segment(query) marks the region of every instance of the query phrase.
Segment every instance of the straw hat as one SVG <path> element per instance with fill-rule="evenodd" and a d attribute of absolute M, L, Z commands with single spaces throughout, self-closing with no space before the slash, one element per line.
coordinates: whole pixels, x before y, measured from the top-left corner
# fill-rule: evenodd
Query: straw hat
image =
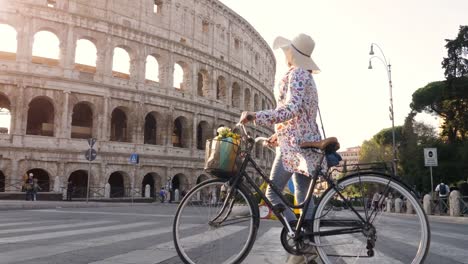
<path fill-rule="evenodd" d="M 282 48 L 284 52 L 289 63 L 295 66 L 300 67 L 307 70 L 310 70 L 314 73 L 320 73 L 320 68 L 316 64 L 311 57 L 313 51 L 315 46 L 315 42 L 310 36 L 300 33 L 302 34 L 297 35 L 294 39 L 290 40 L 286 38 L 279 36 L 274 40 L 273 45 L 273 49 Z"/>

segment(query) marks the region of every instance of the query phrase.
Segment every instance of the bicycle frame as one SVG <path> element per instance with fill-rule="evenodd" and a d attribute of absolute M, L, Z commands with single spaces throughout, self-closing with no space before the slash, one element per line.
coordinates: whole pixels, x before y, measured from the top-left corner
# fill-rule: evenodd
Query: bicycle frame
<path fill-rule="evenodd" d="M 242 182 L 245 179 L 250 186 L 254 188 L 254 189 L 272 210 L 284 227 L 288 229 L 288 232 L 291 237 L 297 238 L 301 238 L 301 229 L 305 221 L 305 216 L 312 198 L 313 191 L 318 181 L 320 165 L 316 168 L 315 173 L 307 192 L 304 202 L 298 205 L 293 205 L 285 199 L 281 189 L 280 191 L 257 164 L 249 152 L 246 152 L 244 160 L 237 175 L 231 179 L 231 186 L 236 186 Z M 315 232 L 305 234 L 308 236 L 314 236 L 316 235 L 325 236 L 346 234 L 363 232 L 371 217 L 366 215 L 366 220 L 361 216 L 348 200 L 348 199 L 343 196 L 333 180 L 329 177 L 324 177 L 331 188 L 335 189 L 336 191 L 346 204 L 358 217 L 362 221 L 352 220 L 321 220 L 324 226 L 344 227 L 345 228 L 327 231 Z M 303 209 L 298 220 L 295 231 L 292 228 L 288 222 L 282 214 L 283 208 L 278 208 L 274 206 L 264 193 L 251 178 L 246 171 L 246 169 L 249 164 L 253 167 L 287 206 L 293 209 Z M 218 219 L 224 213 L 229 199 L 233 194 L 230 191 L 227 195 L 223 208 L 219 214 L 214 220 Z M 321 164 L 326 155 L 323 154 L 320 160 L 320 164 Z M 231 205 L 228 212 L 225 216 L 224 219 L 226 218 L 233 206 Z"/>

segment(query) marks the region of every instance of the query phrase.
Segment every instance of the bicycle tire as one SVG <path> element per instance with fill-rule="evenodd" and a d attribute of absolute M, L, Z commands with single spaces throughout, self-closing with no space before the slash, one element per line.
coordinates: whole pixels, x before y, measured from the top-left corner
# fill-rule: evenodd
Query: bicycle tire
<path fill-rule="evenodd" d="M 210 224 L 208 220 L 213 220 L 214 216 L 218 214 L 224 201 L 221 201 L 219 193 L 221 186 L 227 183 L 227 179 L 213 179 L 201 183 L 194 187 L 182 200 L 177 210 L 173 224 L 173 235 L 175 248 L 179 256 L 184 263 L 190 264 L 201 263 L 205 264 L 230 263 L 234 264 L 242 262 L 250 251 L 255 241 L 259 225 L 259 221 L 258 204 L 252 194 L 244 185 L 240 184 L 233 199 L 233 207 L 226 219 L 221 225 Z M 215 236 L 214 240 L 209 236 Z"/>
<path fill-rule="evenodd" d="M 385 174 L 374 172 L 360 172 L 362 173 L 347 176 L 337 182 L 336 186 L 342 194 L 349 194 L 357 189 L 359 198 L 355 199 L 353 206 L 364 219 L 372 219 L 371 226 L 361 233 L 345 234 L 327 236 L 315 235 L 314 240 L 317 245 L 316 249 L 324 264 L 347 263 L 406 263 L 416 264 L 423 263 L 428 253 L 430 245 L 430 229 L 427 217 L 413 192 L 405 185 L 397 180 Z M 335 189 L 329 188 L 322 196 L 315 210 L 313 228 L 315 232 L 334 230 L 333 225 L 340 221 L 360 221 L 356 213 L 343 203 L 339 204 L 338 194 Z M 406 198 L 407 208 L 412 207 L 414 214 L 399 211 L 400 206 L 395 206 L 395 213 L 391 202 L 401 203 Z M 376 193 L 384 187 L 379 199 L 372 203 L 369 209 L 369 193 Z M 394 194 L 397 199 L 393 200 L 385 198 L 390 203 L 384 212 L 381 202 L 386 194 L 388 198 L 390 193 Z M 336 227 L 335 231 L 344 226 Z M 405 228 L 409 224 L 412 228 Z"/>

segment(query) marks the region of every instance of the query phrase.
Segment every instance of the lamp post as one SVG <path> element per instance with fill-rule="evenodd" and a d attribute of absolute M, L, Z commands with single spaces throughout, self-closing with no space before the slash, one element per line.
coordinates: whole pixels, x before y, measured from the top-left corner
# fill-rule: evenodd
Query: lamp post
<path fill-rule="evenodd" d="M 368 69 L 373 69 L 372 64 L 372 59 L 377 59 L 383 63 L 386 68 L 388 80 L 389 87 L 390 105 L 389 110 L 390 114 L 389 116 L 392 123 L 392 145 L 393 159 L 392 164 L 393 168 L 393 172 L 394 176 L 396 173 L 397 165 L 397 161 L 396 143 L 395 138 L 394 115 L 393 100 L 392 89 L 391 68 L 391 64 L 387 62 L 387 60 L 382 50 L 377 44 L 373 43 L 371 43 L 371 45 L 369 55 L 372 55 L 369 59 L 369 64 Z M 374 55 L 374 46 L 377 47 L 380 52 L 382 56 L 381 57 L 376 55 Z"/>

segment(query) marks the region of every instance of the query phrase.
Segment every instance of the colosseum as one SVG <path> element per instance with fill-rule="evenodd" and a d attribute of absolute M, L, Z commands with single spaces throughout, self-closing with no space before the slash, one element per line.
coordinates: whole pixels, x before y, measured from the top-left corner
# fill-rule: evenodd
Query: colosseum
<path fill-rule="evenodd" d="M 21 192 L 24 175 L 32 173 L 38 180 L 43 192 L 60 193 L 70 179 L 76 187 L 75 196 L 85 198 L 89 175 L 90 196 L 94 198 L 105 197 L 104 187 L 110 183 L 110 197 L 129 197 L 131 193 L 142 196 L 146 185 L 150 185 L 151 196 L 165 185 L 181 192 L 210 177 L 203 170 L 205 140 L 213 136 L 219 126 L 233 126 L 238 120 L 241 111 L 275 107 L 272 89 L 276 64 L 273 52 L 263 38 L 247 21 L 217 0 L 0 0 L 0 27 L 2 34 L 0 49 L 0 117 L 5 123 L 0 130 L 0 192 L 9 193 Z M 259 164 L 267 169 L 273 156 L 257 146 L 254 154 L 259 160 Z M 96 138 L 97 159 L 89 163 L 85 157 L 89 138 Z M 267 136 L 273 131 L 269 128 L 252 127 L 250 133 L 257 136 Z M 139 163 L 135 165 L 128 160 L 133 152 L 139 155 Z M 41 36 L 47 36 L 45 44 L 40 45 Z M 4 43 L 13 43 L 10 48 Z"/>

